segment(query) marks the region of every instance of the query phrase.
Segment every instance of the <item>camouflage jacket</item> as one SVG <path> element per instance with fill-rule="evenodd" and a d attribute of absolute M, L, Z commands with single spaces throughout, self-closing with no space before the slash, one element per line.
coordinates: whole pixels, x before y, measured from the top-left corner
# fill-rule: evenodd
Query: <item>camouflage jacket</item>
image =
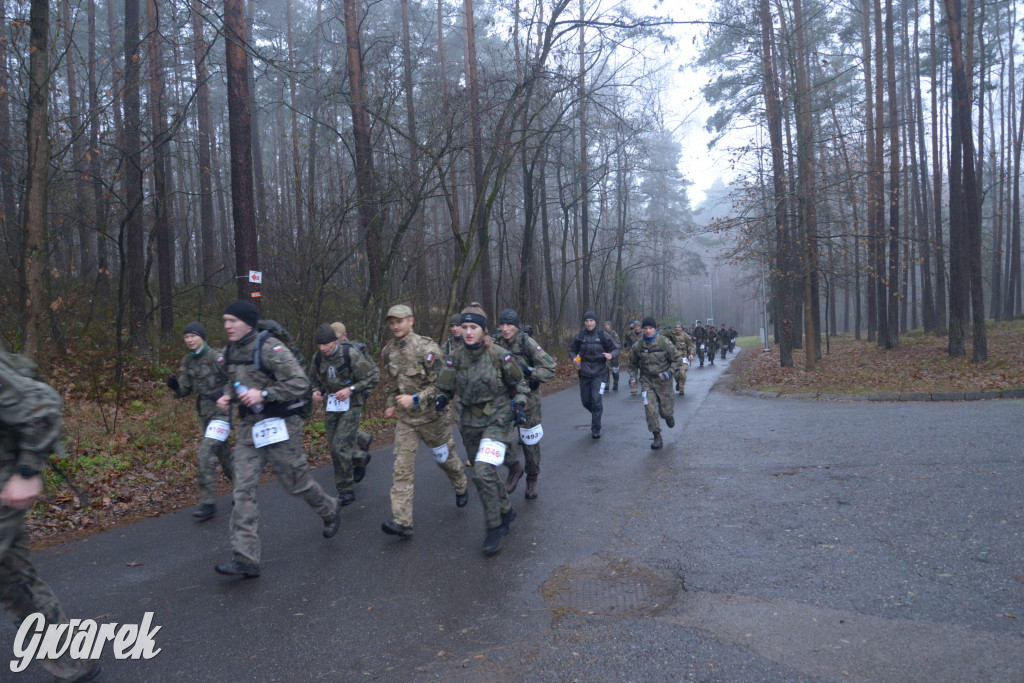
<path fill-rule="evenodd" d="M 388 408 L 395 407 L 398 420 L 411 425 L 422 425 L 444 418 L 445 414 L 434 410 L 435 384 L 445 360 L 440 348 L 433 340 L 410 331 L 403 339 L 390 341 L 382 350 L 381 357 L 384 373 L 384 386 Z M 417 404 L 406 409 L 396 405 L 396 397 L 402 394 L 417 395 Z"/>
<path fill-rule="evenodd" d="M 315 353 L 309 367 L 309 377 L 312 387 L 323 394 L 334 393 L 346 387 L 352 390 L 351 405 L 360 406 L 364 403 L 365 397 L 364 392 L 371 390 L 380 382 L 380 371 L 375 365 L 365 358 L 359 348 L 345 341 L 339 341 L 331 355 L 326 358 L 319 350 Z"/>
<path fill-rule="evenodd" d="M 457 393 L 462 407 L 461 425 L 471 427 L 487 426 L 495 413 L 512 414 L 508 409 L 510 400 L 525 403 L 529 388 L 518 364 L 507 350 L 494 344 L 471 350 L 465 346 L 457 347 L 451 358 L 446 359 L 444 367 L 438 377 L 435 388 L 450 398 Z"/>
<path fill-rule="evenodd" d="M 684 357 L 688 357 L 694 354 L 694 344 L 692 339 L 684 330 L 680 333 L 674 332 L 669 333 L 671 340 L 676 348 Z"/>
<path fill-rule="evenodd" d="M 547 382 L 554 378 L 557 365 L 553 358 L 530 336 L 524 332 L 520 331 L 510 339 L 503 339 L 501 343 L 502 347 L 508 350 L 519 365 L 525 377 L 529 368 L 531 374 L 526 379 L 531 392 L 535 391 L 541 383 Z"/>
<path fill-rule="evenodd" d="M 22 363 L 19 357 L 12 356 L 5 351 L 0 351 L 0 487 L 12 476 L 16 467 L 24 467 L 37 471 L 43 470 L 50 454 L 59 437 L 62 423 L 62 400 L 60 394 L 47 384 L 32 377 L 21 369 Z"/>
<path fill-rule="evenodd" d="M 194 393 L 196 411 L 200 418 L 205 420 L 215 415 L 224 416 L 226 415 L 216 407 L 216 402 L 223 393 L 223 388 L 228 379 L 228 372 L 223 354 L 220 350 L 206 344 L 197 352 L 189 352 L 182 357 L 177 375 L 178 387 L 174 392 L 175 398 L 184 398 Z"/>
<path fill-rule="evenodd" d="M 665 371 L 675 374 L 680 371 L 682 364 L 682 357 L 667 336 L 659 333 L 649 342 L 642 338 L 633 347 L 630 353 L 630 370 L 639 370 L 642 377 L 653 378 Z"/>
<path fill-rule="evenodd" d="M 262 346 L 260 367 L 254 364 L 254 345 L 258 334 L 254 329 L 239 341 L 229 344 L 224 353 L 225 363 L 228 369 L 228 380 L 222 391 L 237 403 L 237 395 L 233 386 L 234 382 L 268 392 L 264 398 L 265 408 L 261 413 L 254 415 L 239 403 L 239 414 L 244 424 L 251 424 L 265 417 L 282 417 L 292 414 L 297 414 L 304 403 L 311 383 L 299 363 L 285 344 L 272 335 L 265 339 Z"/>

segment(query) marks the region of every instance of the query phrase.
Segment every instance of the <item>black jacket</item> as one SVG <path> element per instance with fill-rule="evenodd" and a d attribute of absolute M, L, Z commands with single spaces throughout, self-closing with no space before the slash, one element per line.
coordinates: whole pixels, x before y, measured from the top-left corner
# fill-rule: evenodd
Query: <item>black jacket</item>
<path fill-rule="evenodd" d="M 569 350 L 572 357 L 581 356 L 581 365 L 579 371 L 580 377 L 604 377 L 607 372 L 607 362 L 602 353 L 611 353 L 613 361 L 620 355 L 620 347 L 607 332 L 599 328 L 595 328 L 592 332 L 585 329 L 579 331 L 570 346 Z"/>

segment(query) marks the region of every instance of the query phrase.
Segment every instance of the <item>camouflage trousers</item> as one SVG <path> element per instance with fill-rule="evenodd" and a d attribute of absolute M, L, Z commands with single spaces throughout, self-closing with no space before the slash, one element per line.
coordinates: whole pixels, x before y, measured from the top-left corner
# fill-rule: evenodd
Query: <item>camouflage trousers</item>
<path fill-rule="evenodd" d="M 434 457 L 438 466 L 446 475 L 457 494 L 465 493 L 467 489 L 467 479 L 463 463 L 458 456 L 449 423 L 443 414 L 439 414 L 437 420 L 421 425 L 412 425 L 399 420 L 396 425 L 394 441 L 394 455 L 393 482 L 390 493 L 393 518 L 398 523 L 404 526 L 413 526 L 413 509 L 415 460 L 421 440 L 432 449 L 443 445 L 447 445 L 448 453 L 443 462 Z"/>
<path fill-rule="evenodd" d="M 325 418 L 325 424 L 326 436 L 333 465 L 335 482 L 338 493 L 351 492 L 354 486 L 353 473 L 353 466 L 360 460 L 365 460 L 365 456 L 359 455 L 358 440 L 359 426 L 361 418 L 361 406 L 352 406 L 348 411 L 340 412 L 327 412 Z"/>
<path fill-rule="evenodd" d="M 513 427 L 514 438 L 509 442 L 521 444 L 525 460 L 525 471 L 528 476 L 534 478 L 538 476 L 540 471 L 541 450 L 539 444 L 528 445 L 521 442 L 519 427 Z M 521 429 L 530 429 L 542 423 L 540 399 L 531 393 L 527 399 L 525 408 L 526 422 Z M 506 456 L 505 465 L 511 464 Z M 510 454 L 513 449 L 509 448 Z M 512 459 L 517 461 L 518 457 Z"/>
<path fill-rule="evenodd" d="M 234 479 L 233 508 L 230 521 L 232 549 L 236 560 L 248 564 L 258 565 L 260 560 L 259 511 L 256 499 L 256 491 L 260 475 L 266 464 L 270 463 L 281 484 L 288 493 L 304 500 L 325 521 L 331 518 L 337 510 L 338 501 L 329 496 L 315 481 L 310 473 L 306 456 L 302 450 L 302 419 L 296 415 L 285 419 L 289 435 L 288 440 L 258 448 L 254 446 L 252 436 L 253 422 L 243 422 L 239 428 L 233 455 Z"/>
<path fill-rule="evenodd" d="M 29 539 L 24 524 L 25 510 L 18 510 L 0 505 L 0 602 L 12 618 L 16 629 L 30 615 L 38 612 L 42 614 L 47 625 L 65 623 L 69 621 L 58 600 L 46 583 L 39 578 L 31 562 L 29 548 Z M 90 660 L 74 660 L 66 650 L 63 656 L 55 660 L 38 660 L 44 668 L 59 679 L 74 679 L 86 673 L 94 663 Z M 9 476 L 0 478 L 5 483 Z"/>
<path fill-rule="evenodd" d="M 653 378 L 641 375 L 641 388 L 647 425 L 648 429 L 653 433 L 661 430 L 661 425 L 659 421 L 659 417 L 666 419 L 673 416 L 674 410 L 674 397 L 672 380 L 663 380 L 659 377 Z"/>
<path fill-rule="evenodd" d="M 200 443 L 197 455 L 197 475 L 198 503 L 203 504 L 213 504 L 217 496 L 217 468 L 218 464 L 229 481 L 233 481 L 233 470 L 231 462 L 231 448 L 227 441 L 219 441 L 215 439 L 204 437 Z M 202 430 L 204 434 L 211 420 L 217 419 L 228 421 L 227 415 L 216 415 L 202 419 Z"/>
<path fill-rule="evenodd" d="M 683 392 L 686 382 L 689 366 L 687 363 L 683 363 L 681 368 L 675 376 L 676 387 L 679 392 Z"/>
<path fill-rule="evenodd" d="M 487 529 L 492 529 L 502 524 L 502 515 L 512 509 L 503 481 L 499 475 L 497 466 L 481 462 L 475 463 L 476 455 L 483 437 L 504 442 L 508 448 L 507 431 L 493 425 L 476 427 L 463 425 L 460 430 L 471 468 L 471 475 L 483 505 Z"/>

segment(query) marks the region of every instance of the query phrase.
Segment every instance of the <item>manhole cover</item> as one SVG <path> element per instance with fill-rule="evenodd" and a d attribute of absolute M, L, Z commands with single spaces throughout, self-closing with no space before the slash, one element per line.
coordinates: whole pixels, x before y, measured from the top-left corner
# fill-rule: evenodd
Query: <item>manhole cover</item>
<path fill-rule="evenodd" d="M 609 616 L 654 616 L 671 602 L 682 587 L 680 579 L 674 574 L 620 559 L 593 557 L 583 562 L 558 568 L 541 588 L 542 594 L 550 609 Z"/>

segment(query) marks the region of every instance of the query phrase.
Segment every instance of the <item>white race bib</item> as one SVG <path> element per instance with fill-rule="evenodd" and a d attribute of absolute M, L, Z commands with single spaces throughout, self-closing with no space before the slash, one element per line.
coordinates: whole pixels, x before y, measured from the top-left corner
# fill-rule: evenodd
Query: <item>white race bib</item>
<path fill-rule="evenodd" d="M 327 399 L 325 407 L 326 412 L 347 412 L 350 408 L 350 398 L 343 401 L 338 400 L 335 395 L 332 393 L 327 395 Z"/>
<path fill-rule="evenodd" d="M 522 442 L 526 445 L 536 445 L 542 438 L 544 433 L 542 425 L 539 424 L 531 428 L 520 427 L 520 435 Z"/>
<path fill-rule="evenodd" d="M 646 390 L 642 392 L 643 404 L 644 406 L 648 405 L 648 395 L 647 397 L 648 392 Z"/>
<path fill-rule="evenodd" d="M 704 350 L 706 348 L 704 344 L 701 344 L 700 347 L 701 350 Z"/>
<path fill-rule="evenodd" d="M 211 420 L 208 425 L 203 438 L 211 438 L 221 442 L 226 441 L 230 433 L 230 425 L 228 422 L 221 420 Z"/>
<path fill-rule="evenodd" d="M 600 386 L 599 395 L 603 395 L 605 393 L 606 387 L 606 383 L 602 382 Z"/>
<path fill-rule="evenodd" d="M 252 435 L 254 444 L 256 448 L 261 448 L 273 444 L 288 440 L 289 436 L 288 430 L 284 418 L 267 418 L 255 424 L 252 429 Z"/>
<path fill-rule="evenodd" d="M 690 362 L 687 357 L 686 359 L 684 356 L 683 361 L 683 363 L 688 366 L 690 365 Z"/>
<path fill-rule="evenodd" d="M 505 444 L 500 442 L 485 438 L 481 442 L 476 455 L 475 461 L 489 464 L 499 466 L 503 464 L 506 450 Z"/>
<path fill-rule="evenodd" d="M 442 464 L 446 462 L 449 456 L 449 450 L 447 444 L 443 444 L 439 446 L 431 449 L 433 453 L 435 459 L 438 464 Z"/>

